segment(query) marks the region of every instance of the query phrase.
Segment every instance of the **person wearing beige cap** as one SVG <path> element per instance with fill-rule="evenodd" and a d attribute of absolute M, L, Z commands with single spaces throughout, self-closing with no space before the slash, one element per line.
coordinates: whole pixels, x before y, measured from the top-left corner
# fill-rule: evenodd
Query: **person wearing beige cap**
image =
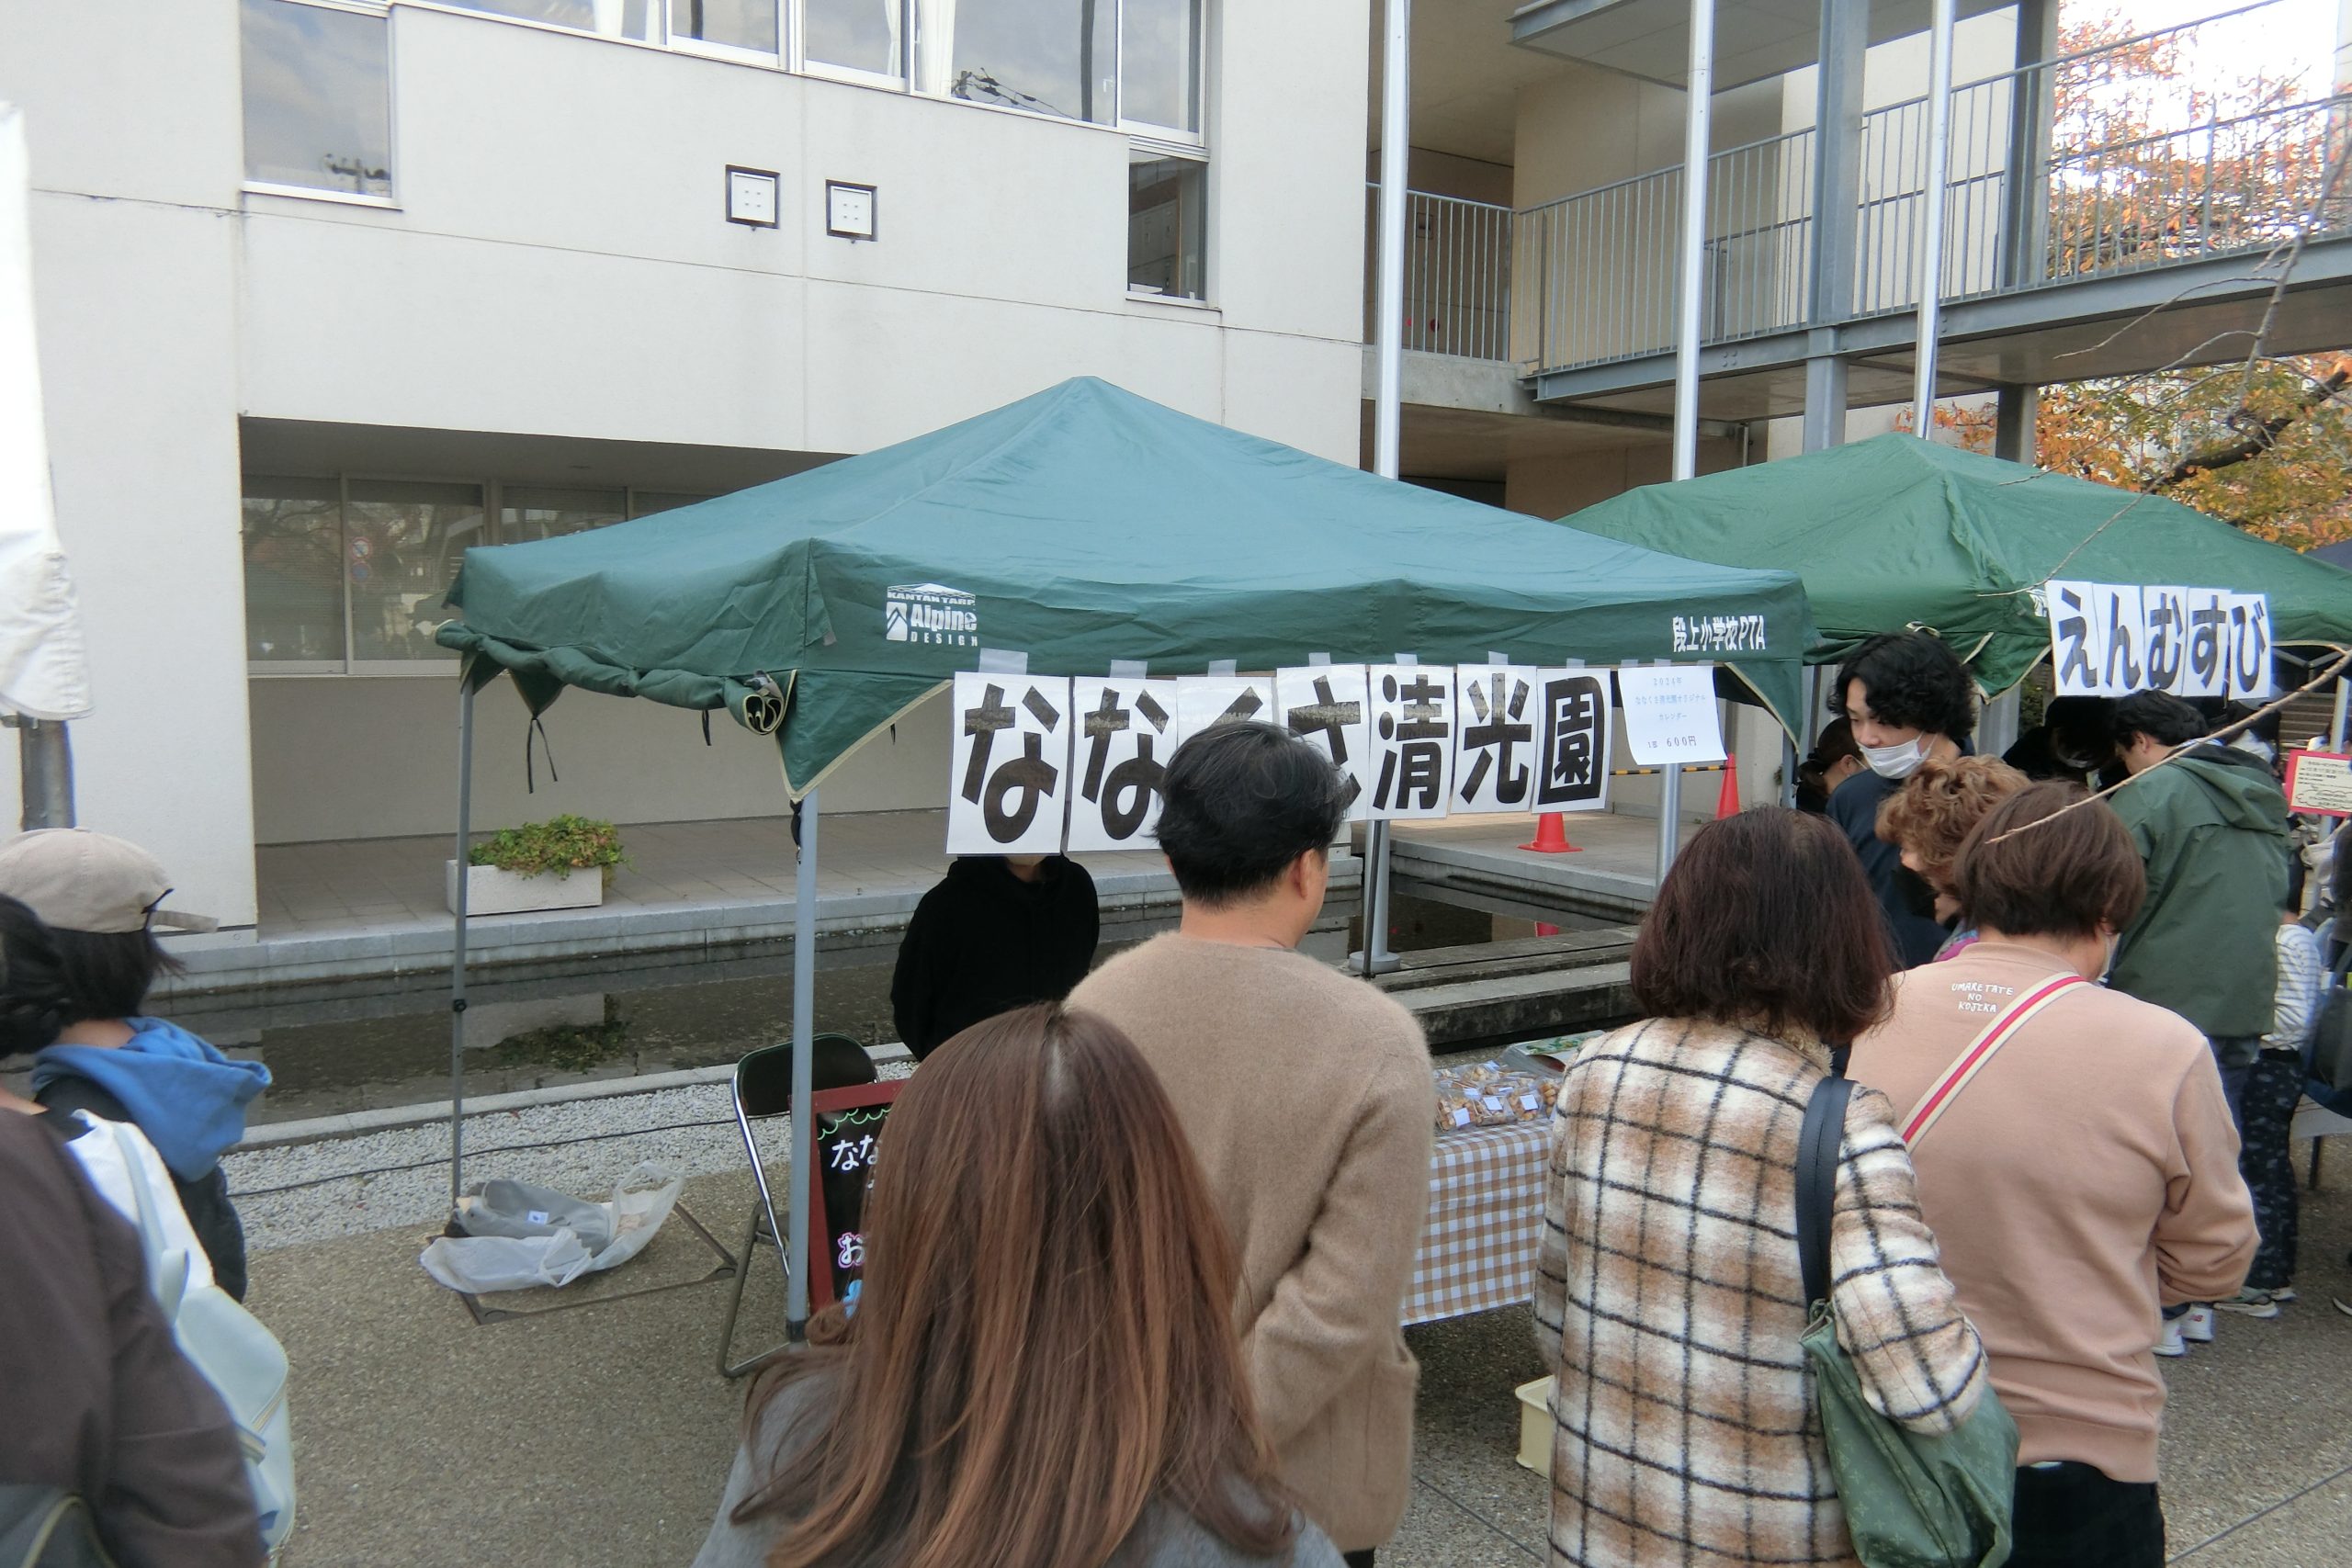
<path fill-rule="evenodd" d="M 260 1063 L 235 1061 L 188 1031 L 141 1011 L 158 975 L 177 968 L 154 938 L 156 924 L 209 930 L 215 922 L 165 908 L 172 883 L 154 856 L 126 840 L 83 829 L 28 831 L 0 847 L 0 893 L 22 901 L 51 931 L 61 962 L 67 1001 L 63 1032 L 34 1057 L 33 1097 L 44 1107 L 132 1123 L 147 1136 L 171 1171 L 183 1205 L 222 1289 L 242 1301 L 246 1286 L 245 1246 L 219 1158 L 243 1136 L 245 1107 L 270 1081 Z"/>

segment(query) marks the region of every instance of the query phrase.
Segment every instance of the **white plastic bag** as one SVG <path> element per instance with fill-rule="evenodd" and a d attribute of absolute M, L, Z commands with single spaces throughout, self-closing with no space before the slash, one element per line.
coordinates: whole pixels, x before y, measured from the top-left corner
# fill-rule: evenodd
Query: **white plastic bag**
<path fill-rule="evenodd" d="M 530 1236 L 444 1236 L 432 1241 L 421 1255 L 420 1263 L 435 1280 L 453 1290 L 479 1293 L 569 1284 L 584 1274 L 608 1269 L 638 1255 L 665 1222 L 682 1191 L 684 1177 L 662 1165 L 649 1163 L 636 1165 L 616 1185 L 611 1202 L 601 1205 L 612 1215 L 612 1241 L 592 1255 L 572 1229 L 563 1226 L 548 1235 Z"/>

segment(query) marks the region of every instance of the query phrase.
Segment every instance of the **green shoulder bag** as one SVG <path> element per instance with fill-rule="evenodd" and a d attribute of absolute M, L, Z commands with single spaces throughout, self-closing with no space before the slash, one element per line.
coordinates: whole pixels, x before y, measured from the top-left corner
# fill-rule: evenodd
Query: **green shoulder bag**
<path fill-rule="evenodd" d="M 2018 1439 L 2018 1427 L 1989 1387 L 1959 1429 L 1943 1436 L 1916 1435 L 1871 1408 L 1838 1334 L 1830 1288 L 1829 1241 L 1838 1167 L 1851 1081 L 1834 1075 L 1819 1082 L 1807 1103 L 1797 1170 L 1797 1235 L 1810 1320 L 1801 1342 L 1813 1379 L 1813 1398 L 1828 1451 L 1830 1468 L 1855 1551 L 1867 1568 L 1997 1568 L 2008 1560 Z"/>

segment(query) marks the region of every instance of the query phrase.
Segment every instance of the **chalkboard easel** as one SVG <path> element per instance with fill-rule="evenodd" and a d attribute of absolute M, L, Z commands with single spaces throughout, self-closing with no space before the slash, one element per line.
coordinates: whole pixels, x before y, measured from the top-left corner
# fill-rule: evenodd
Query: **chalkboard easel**
<path fill-rule="evenodd" d="M 816 1092 L 811 1100 L 816 1133 L 811 1144 L 809 1257 L 801 1260 L 809 1282 L 808 1299 L 812 1312 L 844 1301 L 854 1303 L 864 1270 L 863 1207 L 882 1125 L 906 1080 L 891 1080 Z"/>

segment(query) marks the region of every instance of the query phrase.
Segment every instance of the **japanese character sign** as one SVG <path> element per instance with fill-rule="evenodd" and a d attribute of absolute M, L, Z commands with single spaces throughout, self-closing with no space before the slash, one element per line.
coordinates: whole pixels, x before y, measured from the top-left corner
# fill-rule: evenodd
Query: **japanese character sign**
<path fill-rule="evenodd" d="M 2057 694 L 2120 696 L 2138 691 L 2164 690 L 2188 698 L 2233 696 L 2271 690 L 2271 641 L 2267 596 L 2205 588 L 2116 585 L 2054 580 L 2046 585 L 2046 608 L 2051 628 L 2052 667 Z"/>
<path fill-rule="evenodd" d="M 2145 620 L 2144 663 L 2147 689 L 2179 693 L 2186 673 L 2188 627 L 2188 591 L 2183 587 L 2150 586 L 2142 591 Z"/>
<path fill-rule="evenodd" d="M 1367 705 L 1366 667 L 1358 663 L 1281 670 L 1275 678 L 1277 721 L 1324 753 L 1348 778 L 1350 820 L 1362 821 L 1369 818 L 1371 781 L 1368 766 L 1371 746 L 1371 720 Z"/>
<path fill-rule="evenodd" d="M 1276 722 L 1274 682 L 1271 675 L 1246 676 L 1185 676 L 1177 678 L 1177 738 L 1179 743 L 1219 723 L 1252 721 Z"/>
<path fill-rule="evenodd" d="M 1454 770 L 1453 809 L 1465 814 L 1531 810 L 1537 766 L 1537 671 L 1532 668 L 1502 665 L 1463 665 L 1455 669 L 1456 701 L 1453 728 Z"/>
<path fill-rule="evenodd" d="M 1384 664 L 1368 667 L 1373 788 L 1370 819 L 1385 820 L 1445 817 L 1451 802 L 1453 752 L 1453 670 L 1448 667 Z"/>
<path fill-rule="evenodd" d="M 1177 742 L 1177 682 L 1170 680 L 1078 678 L 1072 682 L 1073 783 L 1068 843 L 1069 851 L 1149 849 L 1160 806 L 1160 779 Z"/>
<path fill-rule="evenodd" d="M 2267 701 L 2272 694 L 2272 644 L 2266 595 L 2232 593 L 2226 596 L 2231 656 L 2228 661 L 2227 696 L 2237 701 Z"/>
<path fill-rule="evenodd" d="M 1068 802 L 1072 721 L 1071 683 L 1068 678 L 959 672 L 954 680 L 952 704 L 954 755 L 947 848 L 950 854 L 1051 853 L 1061 849 Z"/>
<path fill-rule="evenodd" d="M 1630 747 L 1634 761 L 1646 766 L 1721 761 L 1725 756 L 1713 687 L 1712 665 L 1678 665 L 1658 667 L 1627 666 L 1616 671 Z"/>
<path fill-rule="evenodd" d="M 1558 669 L 1537 671 L 1534 705 L 1536 722 L 1534 796 L 1526 808 L 1534 811 L 1574 811 L 1607 808 L 1612 746 L 1609 672 Z"/>

